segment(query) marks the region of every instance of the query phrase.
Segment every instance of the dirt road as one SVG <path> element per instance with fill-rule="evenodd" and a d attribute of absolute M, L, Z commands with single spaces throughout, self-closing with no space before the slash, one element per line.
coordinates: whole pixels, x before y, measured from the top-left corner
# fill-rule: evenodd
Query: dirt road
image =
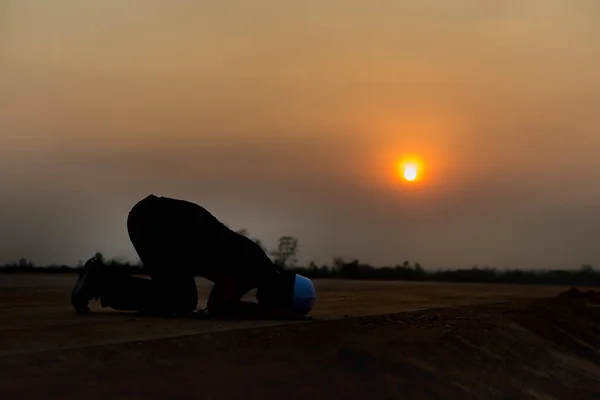
<path fill-rule="evenodd" d="M 75 280 L 76 275 L 25 275 L 8 274 L 0 276 L 0 356 L 70 348 L 82 346 L 125 342 L 265 326 L 279 325 L 290 322 L 272 321 L 209 321 L 193 319 L 162 319 L 140 318 L 130 313 L 120 313 L 95 307 L 92 314 L 85 316 L 75 315 L 69 303 L 70 290 Z M 506 285 L 388 282 L 372 282 L 325 280 L 315 281 L 319 299 L 311 316 L 317 320 L 325 320 L 480 303 L 485 302 L 505 301 L 510 299 L 551 297 L 562 291 L 564 287 Z M 205 302 L 212 284 L 204 280 L 197 280 L 201 306 Z"/>
<path fill-rule="evenodd" d="M 82 347 L 59 351 L 48 351 L 0 357 L 0 398 L 5 399 L 191 399 L 337 399 L 531 399 L 598 399 L 600 394 L 600 311 L 597 303 L 570 297 L 563 299 L 526 300 L 355 318 L 347 318 L 303 324 L 200 334 L 181 337 Z"/>

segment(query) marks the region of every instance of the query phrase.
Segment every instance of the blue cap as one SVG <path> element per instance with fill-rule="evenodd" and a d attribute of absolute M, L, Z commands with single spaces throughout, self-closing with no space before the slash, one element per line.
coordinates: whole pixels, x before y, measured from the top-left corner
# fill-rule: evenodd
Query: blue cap
<path fill-rule="evenodd" d="M 300 315 L 306 315 L 311 311 L 317 298 L 315 289 L 312 281 L 302 275 L 296 274 L 295 276 L 293 296 L 293 312 Z"/>

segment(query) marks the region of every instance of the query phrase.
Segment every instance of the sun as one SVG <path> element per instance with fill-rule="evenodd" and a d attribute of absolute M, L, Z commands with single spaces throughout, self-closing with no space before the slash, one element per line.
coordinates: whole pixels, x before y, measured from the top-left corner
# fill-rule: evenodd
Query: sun
<path fill-rule="evenodd" d="M 418 158 L 414 157 L 403 157 L 398 163 L 398 171 L 400 176 L 404 181 L 411 182 L 415 182 L 420 181 L 422 176 L 423 170 L 423 163 Z"/>
<path fill-rule="evenodd" d="M 412 164 L 405 164 L 403 168 L 403 175 L 404 179 L 411 182 L 416 180 L 418 176 L 418 168 L 416 165 Z"/>

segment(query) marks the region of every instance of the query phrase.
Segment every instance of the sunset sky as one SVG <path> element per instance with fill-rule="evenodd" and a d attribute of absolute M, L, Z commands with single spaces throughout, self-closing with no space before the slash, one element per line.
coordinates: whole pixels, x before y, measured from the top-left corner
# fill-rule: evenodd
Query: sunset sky
<path fill-rule="evenodd" d="M 234 229 L 246 228 L 273 248 L 281 234 L 299 238 L 300 261 L 330 262 L 333 256 L 352 257 L 378 265 L 417 261 L 430 268 L 482 265 L 522 268 L 576 268 L 585 263 L 600 265 L 600 4 L 597 0 L 361 0 L 249 1 L 133 0 L 0 0 L 0 263 L 25 257 L 37 263 L 76 263 L 101 250 L 107 256 L 137 258 L 127 236 L 126 217 L 133 204 L 149 194 L 183 198 L 201 204 Z M 407 155 L 417 155 L 423 162 L 423 175 L 413 183 L 403 182 L 396 164 Z"/>

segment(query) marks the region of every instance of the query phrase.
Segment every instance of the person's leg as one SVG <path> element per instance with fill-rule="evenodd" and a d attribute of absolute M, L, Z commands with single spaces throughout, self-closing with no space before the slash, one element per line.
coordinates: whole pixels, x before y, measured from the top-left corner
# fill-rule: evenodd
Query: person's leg
<path fill-rule="evenodd" d="M 151 273 L 152 283 L 156 285 L 153 294 L 154 297 L 145 299 L 145 304 L 151 306 L 143 311 L 150 313 L 166 313 L 170 314 L 187 313 L 195 311 L 198 306 L 198 293 L 195 279 L 193 275 L 178 273 L 171 273 L 161 270 L 159 273 Z"/>
<path fill-rule="evenodd" d="M 144 311 L 148 312 L 157 308 L 155 302 L 158 297 L 159 289 L 158 285 L 150 279 L 130 276 L 124 276 L 124 274 L 114 273 L 110 282 L 104 286 L 99 298 L 103 308 L 110 308 L 121 311 Z"/>
<path fill-rule="evenodd" d="M 131 241 L 147 271 L 153 279 L 147 279 L 113 274 L 111 284 L 106 286 L 101 296 L 102 306 L 109 307 L 119 310 L 130 310 L 153 314 L 168 314 L 193 311 L 197 308 L 198 296 L 194 277 L 187 267 L 189 263 L 185 260 L 184 253 L 180 247 L 185 244 L 185 238 L 179 239 L 171 233 L 172 229 L 168 224 L 169 216 L 162 213 L 156 197 L 149 197 L 136 204 L 129 214 L 127 222 L 127 228 Z"/>
<path fill-rule="evenodd" d="M 76 311 L 82 313 L 89 312 L 88 304 L 91 299 L 100 299 L 102 306 L 125 311 L 137 311 L 154 314 L 168 314 L 193 311 L 197 308 L 197 291 L 194 277 L 189 268 L 184 256 L 186 247 L 186 238 L 179 240 L 171 234 L 171 230 L 162 221 L 166 219 L 157 208 L 156 198 L 150 196 L 137 204 L 129 214 L 127 225 L 131 240 L 146 269 L 153 279 L 148 279 L 130 276 L 127 272 L 118 268 L 107 266 L 94 257 L 86 262 L 84 269 L 72 291 L 71 302 Z"/>
<path fill-rule="evenodd" d="M 100 298 L 102 306 L 122 311 L 137 311 L 145 314 L 162 315 L 191 312 L 196 309 L 198 302 L 196 284 L 193 276 L 176 276 L 151 274 L 152 280 L 139 277 L 122 277 L 115 280 L 102 291 Z"/>
<path fill-rule="evenodd" d="M 94 299 L 97 300 L 106 284 L 111 280 L 107 269 L 98 258 L 94 256 L 86 262 L 71 292 L 71 303 L 74 309 L 79 313 L 86 313 L 90 311 L 88 305 L 90 300 Z"/>
<path fill-rule="evenodd" d="M 110 307 L 117 310 L 129 310 L 136 311 L 156 308 L 152 301 L 159 297 L 160 288 L 156 283 L 148 279 L 130 276 L 128 272 L 116 267 L 104 265 L 97 257 L 92 257 L 85 263 L 84 268 L 77 281 L 71 293 L 71 302 L 76 311 L 80 313 L 86 313 L 90 311 L 88 305 L 90 300 L 100 300 L 103 307 Z"/>

